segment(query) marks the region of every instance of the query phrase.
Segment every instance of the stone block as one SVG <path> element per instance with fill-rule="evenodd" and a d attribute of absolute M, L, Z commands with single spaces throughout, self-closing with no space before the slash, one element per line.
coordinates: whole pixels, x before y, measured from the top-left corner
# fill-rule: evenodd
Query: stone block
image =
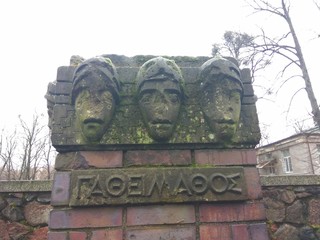
<path fill-rule="evenodd" d="M 295 201 L 292 205 L 287 207 L 286 212 L 286 216 L 285 221 L 291 223 L 295 223 L 300 224 L 305 222 L 304 214 L 305 212 L 305 207 L 303 203 L 299 200 L 297 201 Z"/>
<path fill-rule="evenodd" d="M 241 69 L 241 79 L 243 83 L 252 83 L 252 81 L 251 72 L 249 68 L 243 68 L 245 69 Z"/>
<path fill-rule="evenodd" d="M 122 208 L 112 208 L 100 207 L 98 208 L 87 208 L 55 210 L 51 211 L 50 215 L 49 226 L 50 229 L 68 229 L 68 228 L 72 229 L 79 228 L 90 228 L 107 227 L 120 226 L 122 223 Z"/>
<path fill-rule="evenodd" d="M 174 203 L 224 201 L 248 200 L 244 172 L 242 167 L 205 167 L 168 167 L 129 168 L 121 169 L 117 168 L 107 169 L 99 169 L 77 170 L 71 171 L 71 195 L 69 203 L 70 206 L 87 206 L 110 205 L 128 204 L 157 203 Z"/>
<path fill-rule="evenodd" d="M 123 231 L 120 229 L 112 229 L 108 230 L 96 230 L 92 231 L 92 238 L 91 236 L 90 240 L 118 240 L 123 239 Z"/>
<path fill-rule="evenodd" d="M 251 84 L 243 84 L 244 94 L 244 96 L 254 96 L 254 92 L 253 87 Z"/>
<path fill-rule="evenodd" d="M 222 225 L 201 225 L 200 228 L 200 240 L 222 240 L 232 240 L 231 230 L 229 225 L 224 224 Z"/>
<path fill-rule="evenodd" d="M 46 98 L 51 101 L 55 101 L 51 98 L 53 97 L 51 94 L 54 94 L 56 93 L 56 82 L 51 82 L 48 84 L 47 91 L 49 93 L 51 93 L 46 95 Z"/>
<path fill-rule="evenodd" d="M 57 78 L 56 78 L 58 82 L 72 82 L 73 78 L 73 74 L 74 74 L 75 67 L 69 66 L 62 66 L 58 68 L 57 73 Z"/>
<path fill-rule="evenodd" d="M 284 224 L 274 233 L 273 237 L 276 239 L 283 240 L 291 239 L 289 240 L 300 240 L 299 236 L 299 232 L 296 227 L 293 226 L 288 224 Z"/>
<path fill-rule="evenodd" d="M 187 165 L 191 164 L 191 151 L 189 150 L 141 150 L 139 151 L 127 151 L 124 156 L 125 166 L 140 165 Z"/>
<path fill-rule="evenodd" d="M 163 228 L 141 229 L 127 229 L 126 233 L 125 240 L 160 240 L 158 239 L 165 240 L 183 240 L 192 239 L 192 240 L 196 239 L 196 231 L 195 227 L 165 227 L 167 228 Z"/>
<path fill-rule="evenodd" d="M 22 207 L 16 206 L 14 204 L 10 204 L 6 206 L 1 212 L 6 218 L 12 221 L 20 221 L 24 219 L 23 212 L 23 211 Z"/>
<path fill-rule="evenodd" d="M 285 218 L 285 204 L 282 202 L 278 200 L 270 198 L 264 198 L 264 203 L 266 207 L 266 216 L 268 220 L 275 222 L 282 222 Z"/>
<path fill-rule="evenodd" d="M 155 206 L 153 205 L 151 206 L 129 207 L 127 210 L 127 225 L 130 226 L 136 225 L 169 224 L 176 224 L 195 223 L 195 211 L 194 206 L 190 205 L 157 205 Z"/>
<path fill-rule="evenodd" d="M 28 203 L 24 208 L 24 213 L 25 219 L 31 226 L 46 225 L 48 224 L 49 214 L 52 208 L 50 205 L 44 205 L 39 203 L 35 201 Z"/>
<path fill-rule="evenodd" d="M 257 221 L 266 219 L 264 207 L 262 203 L 255 202 L 253 203 L 237 203 L 231 204 L 233 203 L 210 204 L 206 204 L 200 205 L 199 211 L 200 213 L 200 222 L 223 222 L 246 221 Z"/>
<path fill-rule="evenodd" d="M 256 103 L 257 99 L 257 97 L 255 96 L 244 96 L 242 99 L 242 104 L 245 105 L 254 105 Z"/>
<path fill-rule="evenodd" d="M 296 197 L 295 193 L 293 191 L 289 190 L 283 190 L 281 193 L 280 199 L 284 202 L 289 204 L 293 203 Z"/>
<path fill-rule="evenodd" d="M 250 240 L 249 232 L 248 229 L 248 225 L 246 224 L 236 224 L 231 226 L 231 230 L 233 237 L 233 239 L 231 240 Z"/>
<path fill-rule="evenodd" d="M 55 91 L 56 89 L 56 94 L 59 95 L 70 95 L 72 88 L 72 83 L 64 82 L 57 82 L 56 84 Z"/>
<path fill-rule="evenodd" d="M 195 158 L 196 164 L 205 165 L 209 164 L 216 165 L 256 165 L 257 163 L 256 157 L 256 153 L 254 149 L 250 150 L 195 150 Z"/>
<path fill-rule="evenodd" d="M 51 201 L 51 205 L 55 206 L 59 206 L 68 205 L 69 201 L 70 193 L 70 172 L 56 172 L 54 177 L 52 191 Z"/>
<path fill-rule="evenodd" d="M 320 224 L 320 199 L 313 199 L 309 201 L 308 216 L 308 222 L 311 224 Z"/>

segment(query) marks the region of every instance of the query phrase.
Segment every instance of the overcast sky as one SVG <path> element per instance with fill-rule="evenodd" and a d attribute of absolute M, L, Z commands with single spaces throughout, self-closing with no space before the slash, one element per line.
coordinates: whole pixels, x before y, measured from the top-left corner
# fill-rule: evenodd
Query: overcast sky
<path fill-rule="evenodd" d="M 37 0 L 11 0 L 0 2 L 0 67 L 1 71 L 0 104 L 1 111 L 0 128 L 10 129 L 18 120 L 17 116 L 21 115 L 26 120 L 30 119 L 35 111 L 46 114 L 46 101 L 44 97 L 48 83 L 55 80 L 57 68 L 69 64 L 69 60 L 72 55 L 78 55 L 88 58 L 102 54 L 117 54 L 129 56 L 144 54 L 152 55 L 193 56 L 210 56 L 212 44 L 220 42 L 224 32 L 230 30 L 255 33 L 260 25 L 275 34 L 284 32 L 283 24 L 267 15 L 259 16 L 249 16 L 251 9 L 245 6 L 245 2 L 240 0 L 226 0 L 222 1 L 204 0 L 163 0 L 159 1 L 149 0 L 93 0 L 89 1 L 77 0 L 57 0 L 53 1 Z M 316 33 L 320 33 L 320 12 L 314 6 L 312 0 L 292 0 L 293 21 L 297 28 L 314 86 L 315 92 L 320 102 L 320 96 L 319 65 L 320 39 L 315 39 Z M 260 120 L 270 125 L 268 129 L 273 141 L 292 133 L 292 129 L 286 127 L 284 109 L 293 90 L 288 88 L 279 92 L 275 102 L 263 101 L 258 105 L 258 109 Z M 309 109 L 305 94 L 301 93 L 295 102 L 295 108 L 289 115 L 287 122 L 296 118 L 297 113 L 305 119 Z M 283 100 L 279 95 L 288 97 Z M 274 0 L 270 2 L 278 2 L 281 0 Z"/>

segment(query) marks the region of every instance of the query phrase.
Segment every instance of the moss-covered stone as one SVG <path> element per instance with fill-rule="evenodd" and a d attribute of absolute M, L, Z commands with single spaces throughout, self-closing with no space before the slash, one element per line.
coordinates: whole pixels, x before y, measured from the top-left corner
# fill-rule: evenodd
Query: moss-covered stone
<path fill-rule="evenodd" d="M 99 150 L 122 149 L 129 146 L 145 149 L 154 149 L 167 148 L 169 144 L 175 144 L 171 147 L 180 148 L 186 148 L 186 145 L 193 148 L 206 148 L 209 146 L 215 148 L 253 148 L 260 141 L 260 132 L 258 123 L 258 119 L 254 102 L 249 104 L 242 104 L 241 107 L 240 117 L 237 130 L 232 140 L 225 141 L 217 138 L 217 134 L 208 126 L 201 108 L 199 100 L 202 93 L 199 84 L 198 77 L 201 65 L 210 58 L 206 57 L 167 57 L 175 62 L 179 67 L 185 82 L 184 88 L 185 98 L 181 106 L 180 111 L 173 134 L 170 138 L 163 141 L 158 141 L 154 139 L 148 134 L 148 130 L 140 112 L 138 102 L 136 84 L 136 79 L 140 66 L 156 56 L 142 56 L 128 57 L 116 55 L 104 55 L 110 58 L 117 71 L 121 88 L 119 93 L 120 99 L 113 116 L 104 134 L 99 142 L 94 144 L 90 144 L 84 141 L 76 121 L 75 107 L 71 102 L 68 104 L 64 103 L 54 102 L 55 97 L 66 95 L 57 91 L 47 93 L 47 98 L 50 104 L 52 110 L 50 120 L 52 132 L 52 141 L 55 148 L 60 152 L 67 151 L 74 148 L 85 150 Z M 252 91 L 243 91 L 243 97 L 252 97 Z M 241 80 L 249 84 L 248 79 Z"/>

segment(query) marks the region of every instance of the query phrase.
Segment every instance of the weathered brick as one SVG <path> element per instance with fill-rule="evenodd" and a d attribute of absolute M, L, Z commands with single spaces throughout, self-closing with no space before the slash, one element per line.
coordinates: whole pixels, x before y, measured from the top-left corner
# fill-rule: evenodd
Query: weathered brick
<path fill-rule="evenodd" d="M 56 82 L 51 82 L 48 84 L 47 91 L 48 93 L 55 94 L 56 92 Z M 50 97 L 53 95 L 48 95 Z"/>
<path fill-rule="evenodd" d="M 229 225 L 201 225 L 200 228 L 200 240 L 232 240 L 231 232 L 230 227 Z"/>
<path fill-rule="evenodd" d="M 113 229 L 111 230 L 96 230 L 92 232 L 92 236 L 90 240 L 119 240 L 123 239 L 123 231 L 120 229 Z"/>
<path fill-rule="evenodd" d="M 127 210 L 127 226 L 134 225 L 141 225 L 162 224 L 172 224 L 195 223 L 195 213 L 194 206 L 190 205 L 159 205 L 155 206 L 130 207 Z"/>
<path fill-rule="evenodd" d="M 75 67 L 69 66 L 62 66 L 58 68 L 57 73 L 57 81 L 62 82 L 72 82 L 73 78 L 73 74 L 75 69 Z"/>
<path fill-rule="evenodd" d="M 72 83 L 64 82 L 57 82 L 56 85 L 56 94 L 67 95 L 69 95 L 71 93 L 72 87 Z"/>
<path fill-rule="evenodd" d="M 256 153 L 254 149 L 250 150 L 195 150 L 195 158 L 196 164 L 200 164 L 205 165 L 209 164 L 216 165 L 255 165 L 257 161 L 256 160 Z"/>
<path fill-rule="evenodd" d="M 254 92 L 252 84 L 243 84 L 244 96 L 254 96 Z"/>
<path fill-rule="evenodd" d="M 88 168 L 88 166 L 86 162 L 76 162 L 75 160 L 75 156 L 77 152 L 69 152 L 65 153 L 60 153 L 56 156 L 55 167 L 56 170 L 67 170 L 83 168 Z"/>
<path fill-rule="evenodd" d="M 87 233 L 85 232 L 72 231 L 70 232 L 69 233 L 69 240 L 86 240 L 87 238 Z M 103 239 L 102 237 L 101 239 Z"/>
<path fill-rule="evenodd" d="M 251 70 L 248 68 L 243 68 L 245 69 L 241 69 L 241 79 L 243 83 L 252 83 Z"/>
<path fill-rule="evenodd" d="M 63 229 L 72 228 L 70 229 L 88 227 L 86 228 L 103 227 L 120 226 L 122 223 L 122 208 L 107 208 L 99 207 L 97 208 L 90 208 L 55 210 L 51 211 L 50 215 L 49 224 L 50 229 Z"/>
<path fill-rule="evenodd" d="M 6 222 L 2 220 L 0 220 L 0 239 L 3 240 L 10 240 L 9 234 L 8 231 Z"/>
<path fill-rule="evenodd" d="M 249 199 L 254 200 L 263 198 L 262 197 L 262 192 L 260 182 L 260 177 L 258 171 L 259 170 L 254 167 L 248 167 L 244 168 L 244 173 L 246 181 L 247 188 L 248 194 Z"/>
<path fill-rule="evenodd" d="M 53 116 L 55 116 L 55 120 L 57 121 L 61 118 L 63 118 L 67 117 L 68 112 L 68 108 L 67 105 L 55 105 L 53 109 Z"/>
<path fill-rule="evenodd" d="M 127 230 L 125 240 L 160 240 L 158 239 L 165 240 L 195 240 L 196 238 L 196 232 L 195 227 L 169 227 L 171 228 L 143 229 L 137 229 Z"/>
<path fill-rule="evenodd" d="M 68 235 L 67 232 L 48 232 L 48 236 L 47 234 L 48 240 L 67 240 Z"/>
<path fill-rule="evenodd" d="M 76 154 L 76 161 L 80 161 L 82 157 L 83 158 L 89 166 L 99 168 L 105 168 L 122 167 L 122 161 L 123 155 L 122 151 L 82 151 L 78 153 L 80 154 Z"/>
<path fill-rule="evenodd" d="M 70 172 L 56 172 L 54 177 L 52 191 L 51 201 L 51 205 L 56 206 L 68 205 L 69 203 L 70 189 Z"/>
<path fill-rule="evenodd" d="M 257 99 L 257 98 L 256 96 L 252 96 L 246 97 L 245 95 L 242 99 L 242 104 L 247 104 L 245 105 L 251 104 L 252 104 L 252 105 L 256 103 Z"/>
<path fill-rule="evenodd" d="M 31 231 L 30 227 L 27 226 L 19 223 L 17 222 L 8 222 L 7 225 L 7 229 L 11 240 L 12 239 L 21 239 L 26 238 L 26 235 L 31 232 Z"/>
<path fill-rule="evenodd" d="M 320 224 L 320 199 L 313 199 L 309 201 L 309 207 L 308 218 L 308 222 L 312 224 Z"/>
<path fill-rule="evenodd" d="M 249 232 L 248 229 L 248 225 L 246 224 L 238 224 L 236 225 L 232 225 L 231 228 L 233 239 L 231 240 L 250 240 Z"/>
<path fill-rule="evenodd" d="M 138 165 L 187 165 L 191 164 L 191 151 L 189 150 L 142 150 L 140 151 L 129 151 L 125 153 L 125 166 Z"/>
<path fill-rule="evenodd" d="M 41 227 L 36 229 L 29 235 L 28 236 L 28 240 L 47 240 L 48 234 L 48 228 L 47 226 L 45 227 Z"/>
<path fill-rule="evenodd" d="M 257 223 L 255 224 L 251 224 L 249 225 L 249 229 L 250 235 L 252 240 L 268 240 L 270 239 L 268 234 L 267 227 L 265 223 Z"/>
<path fill-rule="evenodd" d="M 248 221 L 265 220 L 265 212 L 264 207 L 262 203 L 224 203 L 220 204 L 208 204 L 200 205 L 200 222 L 223 222 L 244 221 Z"/>

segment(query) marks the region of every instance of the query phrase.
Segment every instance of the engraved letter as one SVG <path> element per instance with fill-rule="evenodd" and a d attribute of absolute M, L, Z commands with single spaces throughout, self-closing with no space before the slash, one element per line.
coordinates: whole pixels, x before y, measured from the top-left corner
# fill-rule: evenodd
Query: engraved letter
<path fill-rule="evenodd" d="M 223 193 L 227 191 L 229 183 L 228 184 L 228 179 L 222 174 L 216 173 L 218 174 L 212 174 L 210 177 L 211 188 L 214 192 L 219 193 Z"/>
<path fill-rule="evenodd" d="M 120 196 L 125 192 L 126 188 L 126 183 L 124 177 L 120 175 L 111 175 L 106 181 L 106 188 L 108 193 L 112 196 L 116 196 L 116 197 Z"/>
<path fill-rule="evenodd" d="M 188 185 L 187 182 L 181 172 L 180 175 L 176 183 L 177 183 L 174 189 L 173 194 L 176 195 L 180 193 L 186 192 L 190 197 L 192 194 L 191 190 L 190 190 Z"/>
<path fill-rule="evenodd" d="M 198 173 L 199 174 L 193 174 L 191 177 L 191 187 L 193 191 L 197 194 L 205 194 L 208 188 L 208 180 L 206 176 L 202 174 Z"/>
<path fill-rule="evenodd" d="M 161 197 L 163 187 L 165 182 L 163 174 L 162 175 L 158 175 L 154 176 L 150 185 L 150 188 L 146 195 L 147 196 L 151 196 L 153 193 L 155 188 L 159 189 L 158 190 L 159 197 L 160 195 Z"/>
<path fill-rule="evenodd" d="M 140 175 L 135 175 L 129 176 L 128 189 L 128 196 L 141 196 L 143 192 L 143 176 L 145 175 L 141 174 L 142 175 L 138 174 Z"/>

